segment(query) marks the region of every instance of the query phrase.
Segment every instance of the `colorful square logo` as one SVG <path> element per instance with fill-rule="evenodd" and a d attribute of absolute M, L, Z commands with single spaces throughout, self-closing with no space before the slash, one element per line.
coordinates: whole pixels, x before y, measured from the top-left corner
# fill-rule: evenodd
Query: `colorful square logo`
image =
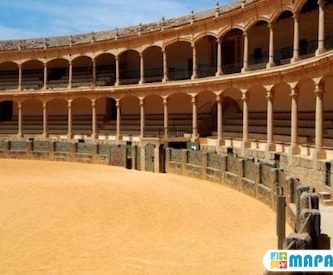
<path fill-rule="evenodd" d="M 279 270 L 283 269 L 287 269 L 288 267 L 288 253 L 286 252 L 271 252 L 271 269 L 279 269 Z"/>

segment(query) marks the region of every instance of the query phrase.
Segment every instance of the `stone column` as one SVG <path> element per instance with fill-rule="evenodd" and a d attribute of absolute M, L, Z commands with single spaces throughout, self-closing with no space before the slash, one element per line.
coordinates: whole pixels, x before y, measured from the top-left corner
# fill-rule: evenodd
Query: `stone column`
<path fill-rule="evenodd" d="M 17 105 L 18 103 L 18 133 L 18 137 L 22 137 L 23 135 L 23 122 L 22 107 L 22 102 L 18 102 Z"/>
<path fill-rule="evenodd" d="M 248 39 L 248 35 L 246 31 L 245 30 L 243 34 L 244 38 L 244 50 L 243 65 L 242 72 L 246 72 L 248 69 L 248 44 L 249 46 Z"/>
<path fill-rule="evenodd" d="M 298 145 L 298 94 L 298 88 L 292 88 L 291 93 L 290 95 L 292 100 L 291 105 L 291 147 L 290 151 L 291 155 L 295 155 L 300 154 L 300 149 Z"/>
<path fill-rule="evenodd" d="M 319 15 L 318 32 L 318 48 L 316 52 L 316 54 L 317 56 L 324 52 L 325 50 L 325 43 L 324 45 L 325 39 L 325 16 L 324 5 L 324 1 L 322 0 L 318 0 L 319 11 Z"/>
<path fill-rule="evenodd" d="M 45 100 L 43 103 L 43 137 L 46 138 L 47 138 L 48 134 L 48 120 L 47 107 L 47 103 Z"/>
<path fill-rule="evenodd" d="M 68 88 L 72 88 L 73 74 L 73 70 L 72 61 L 69 61 L 69 81 Z"/>
<path fill-rule="evenodd" d="M 163 57 L 163 82 L 167 82 L 168 80 L 168 67 L 167 56 L 166 49 L 162 49 Z"/>
<path fill-rule="evenodd" d="M 47 63 L 44 63 L 44 78 L 43 89 L 47 89 L 48 76 L 48 72 Z"/>
<path fill-rule="evenodd" d="M 325 159 L 326 157 L 326 153 L 324 149 L 323 151 L 323 98 L 324 92 L 322 88 L 318 85 L 316 85 L 315 93 L 316 97 L 316 114 L 315 137 L 315 141 L 316 159 Z"/>
<path fill-rule="evenodd" d="M 197 108 L 196 95 L 195 95 L 193 96 L 192 97 L 192 130 L 192 139 L 195 140 L 198 136 L 197 118 Z"/>
<path fill-rule="evenodd" d="M 193 62 L 192 76 L 191 78 L 192 80 L 198 78 L 197 65 L 197 59 L 196 46 L 194 42 L 192 45 Z"/>
<path fill-rule="evenodd" d="M 143 53 L 140 53 L 140 79 L 139 84 L 143 84 L 145 82 L 144 69 L 144 60 Z"/>
<path fill-rule="evenodd" d="M 167 139 L 168 137 L 168 133 L 169 135 L 168 130 L 168 100 L 167 98 L 163 98 L 164 114 L 164 138 Z"/>
<path fill-rule="evenodd" d="M 266 96 L 267 100 L 267 151 L 275 151 L 276 148 L 274 142 L 274 117 L 273 100 L 274 92 L 275 91 L 272 90 L 268 91 Z"/>
<path fill-rule="evenodd" d="M 22 91 L 22 64 L 20 64 L 18 65 L 19 73 L 18 88 L 19 91 Z"/>
<path fill-rule="evenodd" d="M 222 95 L 218 94 L 216 98 L 217 106 L 217 146 L 218 152 L 220 151 L 220 147 L 222 142 L 223 120 L 222 99 Z"/>
<path fill-rule="evenodd" d="M 222 63 L 222 42 L 220 38 L 218 38 L 217 41 L 217 69 L 216 76 L 219 76 L 223 74 Z"/>
<path fill-rule="evenodd" d="M 96 85 L 96 61 L 94 57 L 92 60 L 92 87 L 95 87 Z"/>
<path fill-rule="evenodd" d="M 68 114 L 68 129 L 67 138 L 69 142 L 72 138 L 72 100 L 68 100 L 67 102 Z"/>
<path fill-rule="evenodd" d="M 119 60 L 119 56 L 117 55 L 115 56 L 116 68 L 116 79 L 115 86 L 119 86 L 120 84 L 120 69 Z"/>
<path fill-rule="evenodd" d="M 144 98 L 140 98 L 140 137 L 141 139 L 144 138 L 144 134 L 145 122 L 145 117 L 144 102 Z"/>
<path fill-rule="evenodd" d="M 95 140 L 97 136 L 97 123 L 96 106 L 96 99 L 92 99 L 91 101 L 92 107 L 92 140 Z"/>
<path fill-rule="evenodd" d="M 269 24 L 269 56 L 269 60 L 267 66 L 267 68 L 270 68 L 275 66 L 274 57 L 274 31 L 273 24 Z"/>
<path fill-rule="evenodd" d="M 117 114 L 116 129 L 116 141 L 120 141 L 121 137 L 121 110 L 120 101 L 118 98 L 116 101 Z"/>
<path fill-rule="evenodd" d="M 299 20 L 298 14 L 294 14 L 293 19 L 294 17 L 294 34 L 293 51 L 293 57 L 291 62 L 295 62 L 298 61 L 299 57 Z"/>
<path fill-rule="evenodd" d="M 248 148 L 250 147 L 250 143 L 248 139 L 248 127 L 249 123 L 248 112 L 248 92 L 246 91 L 242 91 L 243 110 L 243 148 Z"/>

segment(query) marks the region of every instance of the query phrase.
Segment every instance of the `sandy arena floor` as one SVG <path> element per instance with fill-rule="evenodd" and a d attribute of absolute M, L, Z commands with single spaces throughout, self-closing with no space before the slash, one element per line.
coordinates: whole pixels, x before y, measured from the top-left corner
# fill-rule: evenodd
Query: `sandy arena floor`
<path fill-rule="evenodd" d="M 262 258 L 267 249 L 276 248 L 275 227 L 275 214 L 261 203 L 247 196 L 217 184 L 173 175 L 157 175 L 102 166 L 64 163 L 29 161 L 0 160 L 0 274 L 257 274 L 263 274 Z"/>

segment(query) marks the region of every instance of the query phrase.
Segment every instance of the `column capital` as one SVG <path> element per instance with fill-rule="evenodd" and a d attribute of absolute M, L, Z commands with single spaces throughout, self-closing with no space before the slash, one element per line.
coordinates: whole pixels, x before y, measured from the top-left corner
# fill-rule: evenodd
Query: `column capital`
<path fill-rule="evenodd" d="M 168 104 L 168 97 L 163 97 L 163 104 L 166 105 Z"/>
<path fill-rule="evenodd" d="M 324 95 L 324 91 L 319 85 L 317 86 L 316 87 L 314 93 L 316 96 L 320 96 Z"/>
<path fill-rule="evenodd" d="M 294 87 L 290 89 L 292 90 L 291 91 L 290 96 L 293 98 L 298 98 L 299 94 L 299 88 L 298 87 Z"/>
<path fill-rule="evenodd" d="M 295 21 L 299 19 L 299 13 L 295 12 L 292 17 L 293 17 L 293 18 Z"/>
<path fill-rule="evenodd" d="M 91 101 L 92 105 L 95 106 L 97 100 L 94 98 L 92 98 Z"/>
<path fill-rule="evenodd" d="M 198 95 L 191 95 L 191 100 L 192 104 L 195 104 L 196 102 L 196 96 Z"/>
<path fill-rule="evenodd" d="M 324 1 L 322 0 L 318 0 L 317 3 L 319 7 L 323 7 L 324 5 Z"/>
<path fill-rule="evenodd" d="M 22 101 L 17 101 L 17 105 L 20 110 L 22 107 Z"/>
<path fill-rule="evenodd" d="M 145 98 L 139 98 L 139 102 L 140 106 L 143 106 L 145 102 L 144 103 Z"/>
<path fill-rule="evenodd" d="M 46 100 L 42 102 L 43 106 L 43 108 L 46 108 L 47 106 L 48 101 Z"/>
<path fill-rule="evenodd" d="M 248 31 L 246 30 L 243 31 L 243 36 L 246 37 L 248 36 Z"/>
<path fill-rule="evenodd" d="M 244 101 L 246 101 L 248 98 L 248 91 L 246 90 L 244 90 L 240 93 L 242 93 L 242 95 L 241 99 Z"/>
<path fill-rule="evenodd" d="M 266 93 L 266 99 L 268 99 L 272 100 L 274 97 L 274 91 L 272 88 L 270 91 L 269 89 Z"/>

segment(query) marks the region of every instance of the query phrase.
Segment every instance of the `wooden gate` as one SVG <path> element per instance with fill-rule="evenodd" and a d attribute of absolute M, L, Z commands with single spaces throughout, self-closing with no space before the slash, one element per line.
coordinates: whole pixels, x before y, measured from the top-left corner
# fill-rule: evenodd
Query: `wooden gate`
<path fill-rule="evenodd" d="M 147 144 L 145 148 L 145 170 L 150 172 L 154 172 L 154 152 L 155 146 L 152 144 Z"/>

